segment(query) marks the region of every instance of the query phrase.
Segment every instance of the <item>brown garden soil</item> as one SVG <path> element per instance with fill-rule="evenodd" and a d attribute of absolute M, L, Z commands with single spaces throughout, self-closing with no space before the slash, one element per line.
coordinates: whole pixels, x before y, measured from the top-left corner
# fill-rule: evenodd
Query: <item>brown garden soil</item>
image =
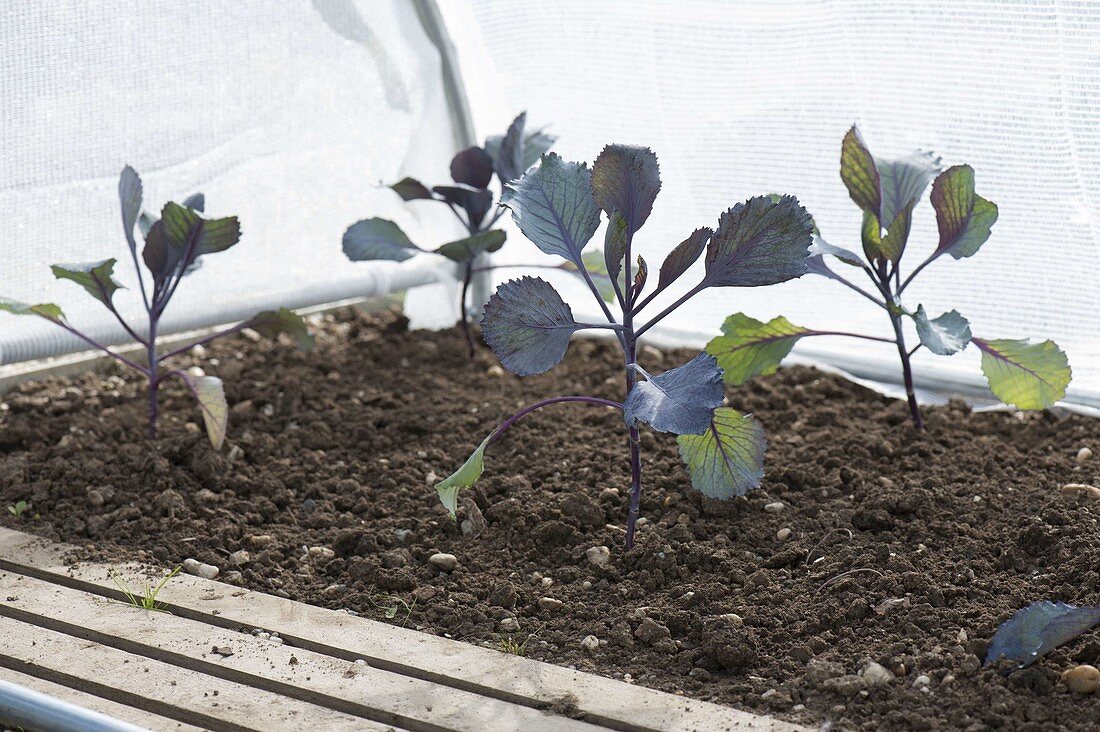
<path fill-rule="evenodd" d="M 0 433 L 0 502 L 32 504 L 19 518 L 2 512 L 5 525 L 84 546 L 89 557 L 146 560 L 168 567 L 190 557 L 219 566 L 222 580 L 482 645 L 520 645 L 527 656 L 694 697 L 837 729 L 1097 729 L 1100 697 L 1070 694 L 1059 673 L 1079 662 L 1100 665 L 1100 637 L 1086 634 L 1027 669 L 1007 675 L 979 664 L 996 624 L 1035 599 L 1095 603 L 1100 595 L 1099 503 L 1058 490 L 1066 482 L 1092 482 L 1100 471 L 1100 458 L 1077 465 L 1079 447 L 1100 448 L 1100 422 L 1081 416 L 971 412 L 963 403 L 927 410 L 928 433 L 913 432 L 903 404 L 814 369 L 791 368 L 729 392 L 731 404 L 755 413 L 768 432 L 767 474 L 761 488 L 738 500 L 712 501 L 692 490 L 671 435 L 644 434 L 644 525 L 634 552 L 622 551 L 628 474 L 624 426 L 617 412 L 587 405 L 560 404 L 529 416 L 488 451 L 485 475 L 455 523 L 442 508 L 430 484 L 455 469 L 500 419 L 537 398 L 574 393 L 622 399 L 621 355 L 608 341 L 576 340 L 563 364 L 548 375 L 523 379 L 502 372 L 484 347 L 471 363 L 458 332 L 408 332 L 400 316 L 349 311 L 326 318 L 313 354 L 238 337 L 214 346 L 201 366 L 225 379 L 232 412 L 227 445 L 217 454 L 198 430 L 198 411 L 185 391 L 173 387 L 163 395 L 161 440 L 145 441 L 140 382 L 118 371 L 25 384 L 5 396 Z M 645 351 L 642 362 L 651 371 L 683 362 L 693 353 Z M 897 676 L 869 689 L 857 675 L 873 659 Z M 427 560 L 438 551 L 458 557 L 456 570 L 442 573 Z M 596 545 L 611 548 L 607 566 L 594 565 L 585 552 Z M 229 554 L 245 549 L 250 560 L 234 567 Z M 591 652 L 580 643 L 589 634 L 600 641 Z"/>

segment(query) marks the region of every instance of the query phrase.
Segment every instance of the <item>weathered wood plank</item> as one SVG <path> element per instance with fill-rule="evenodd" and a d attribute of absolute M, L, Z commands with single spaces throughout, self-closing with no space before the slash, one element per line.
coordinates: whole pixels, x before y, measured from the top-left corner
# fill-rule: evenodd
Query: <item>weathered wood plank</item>
<path fill-rule="evenodd" d="M 127 604 L 23 575 L 0 570 L 0 615 L 220 678 L 380 722 L 416 729 L 439 729 L 457 732 L 506 732 L 526 728 L 558 732 L 597 732 L 597 728 L 584 722 L 406 676 L 339 659 L 166 613 L 142 610 Z"/>
<path fill-rule="evenodd" d="M 381 732 L 393 728 L 332 710 L 226 681 L 8 618 L 0 618 L 0 666 L 99 696 L 105 696 L 146 711 L 207 729 L 230 732 L 250 731 L 267 732 L 313 729 Z"/>
<path fill-rule="evenodd" d="M 203 732 L 204 728 L 190 725 L 113 701 L 5 668 L 0 667 L 0 681 L 5 681 L 47 695 L 51 697 L 140 727 L 158 732 Z"/>
<path fill-rule="evenodd" d="M 276 631 L 292 645 L 346 660 L 365 659 L 371 666 L 476 692 L 486 696 L 533 706 L 570 706 L 586 719 L 623 732 L 721 732 L 731 730 L 761 732 L 807 732 L 809 728 L 714 704 L 698 701 L 458 642 L 195 577 L 179 575 L 160 595 L 174 614 L 233 629 L 243 626 Z M 73 564 L 65 559 L 73 548 L 10 530 L 0 529 L 0 567 L 112 596 L 119 595 L 110 573 L 120 571 L 132 587 L 148 576 L 148 570 L 136 564 L 114 567 L 96 563 Z"/>

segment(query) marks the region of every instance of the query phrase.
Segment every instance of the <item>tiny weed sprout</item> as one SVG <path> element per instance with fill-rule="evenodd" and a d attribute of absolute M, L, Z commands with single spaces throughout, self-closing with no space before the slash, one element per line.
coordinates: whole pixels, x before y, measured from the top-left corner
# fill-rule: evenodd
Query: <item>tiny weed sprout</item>
<path fill-rule="evenodd" d="M 502 284 L 486 304 L 482 324 L 484 338 L 505 366 L 522 377 L 545 372 L 564 358 L 571 337 L 576 331 L 599 328 L 612 330 L 623 352 L 626 398 L 623 403 L 585 395 L 556 396 L 535 403 L 512 415 L 491 432 L 458 471 L 435 486 L 446 508 L 455 515 L 459 490 L 473 485 L 483 471 L 484 451 L 524 416 L 549 405 L 576 402 L 621 409 L 627 427 L 631 485 L 626 531 L 626 549 L 633 547 L 642 489 L 640 430 L 645 423 L 658 432 L 674 433 L 694 487 L 711 498 L 731 498 L 757 486 L 763 474 L 764 435 L 754 419 L 725 406 L 722 373 L 713 357 L 702 353 L 687 363 L 659 374 L 651 374 L 637 362 L 639 338 L 689 299 L 710 287 L 753 287 L 782 282 L 805 274 L 812 237 L 812 220 L 794 197 L 754 197 L 721 213 L 716 230 L 698 228 L 671 251 L 655 275 L 656 285 L 642 298 L 650 269 L 643 258 L 632 256 L 633 239 L 648 218 L 661 185 L 657 157 L 647 148 L 611 144 L 598 156 L 591 170 L 583 163 L 567 162 L 554 153 L 541 156 L 541 164 L 510 185 L 501 199 L 522 232 L 544 252 L 562 257 L 588 285 L 607 322 L 578 323 L 556 290 L 545 280 L 527 276 Z M 643 323 L 640 314 L 702 257 L 705 267 L 699 282 Z M 603 254 L 586 255 L 583 251 L 601 223 L 601 210 L 608 218 Z M 603 275 L 610 283 L 621 318 L 616 319 L 592 275 Z"/>
<path fill-rule="evenodd" d="M 160 321 L 182 280 L 199 267 L 201 257 L 227 250 L 238 242 L 240 234 L 237 218 L 203 218 L 204 199 L 201 194 L 187 198 L 183 205 L 170 202 L 164 205 L 159 220 L 141 213 L 142 183 L 137 173 L 127 165 L 122 172 L 119 184 L 122 222 L 148 320 L 145 334 L 140 333 L 125 320 L 114 304 L 115 292 L 123 287 L 114 278 L 115 258 L 80 264 L 58 264 L 51 267 L 55 277 L 76 283 L 107 308 L 131 337 L 146 350 L 145 364 L 115 352 L 72 326 L 58 306 L 52 303 L 28 304 L 0 298 L 0 309 L 18 315 L 33 315 L 46 319 L 124 365 L 143 375 L 148 381 L 148 434 L 152 440 L 157 434 L 159 387 L 170 377 L 179 378 L 199 403 L 210 442 L 217 450 L 225 439 L 229 412 L 221 379 L 211 376 L 193 376 L 180 369 L 162 367 L 163 363 L 194 348 L 249 328 L 269 338 L 284 332 L 294 337 L 301 348 L 308 350 L 313 343 L 302 318 L 286 308 L 262 312 L 248 320 L 159 354 L 156 343 Z M 139 224 L 145 240 L 141 256 L 151 281 L 148 285 L 142 271 L 134 229 Z"/>
<path fill-rule="evenodd" d="M 727 383 L 738 385 L 753 377 L 773 373 L 798 340 L 812 336 L 835 335 L 893 344 L 898 351 L 912 421 L 919 431 L 925 427 L 915 394 L 911 364 L 912 355 L 922 347 L 937 355 L 951 356 L 972 344 L 981 352 L 981 368 L 995 397 L 1020 409 L 1044 409 L 1063 397 L 1072 375 L 1066 355 L 1054 342 L 979 338 L 972 335 L 968 320 L 954 309 L 932 318 L 920 303 L 913 311 L 902 304 L 902 294 L 927 266 L 946 255 L 956 260 L 973 256 L 988 238 L 999 213 L 996 205 L 976 193 L 973 168 L 960 164 L 940 171 L 939 159 L 920 151 L 899 160 L 885 161 L 872 156 L 857 129 L 852 126 L 842 142 L 840 173 L 852 199 L 863 210 L 862 242 L 865 259 L 853 251 L 827 243 L 816 230 L 809 272 L 837 281 L 883 309 L 893 328 L 893 339 L 839 331 L 806 329 L 780 316 L 766 323 L 739 313 L 729 317 L 723 325 L 723 334 L 709 343 L 706 349 L 724 370 Z M 901 264 L 908 240 L 914 209 L 931 181 L 930 199 L 937 218 L 939 240 L 933 252 L 903 278 Z M 869 292 L 828 266 L 827 256 L 866 275 L 874 288 Z M 913 321 L 919 342 L 908 349 L 903 326 L 905 317 Z"/>
<path fill-rule="evenodd" d="M 124 596 L 129 604 L 137 608 L 157 612 L 165 612 L 164 605 L 157 600 L 158 596 L 172 579 L 180 573 L 182 566 L 177 566 L 155 585 L 144 583 L 139 593 L 134 593 L 120 575 L 112 574 L 111 578 Z"/>
<path fill-rule="evenodd" d="M 492 215 L 494 196 L 489 187 L 495 174 L 501 186 L 518 178 L 550 148 L 556 139 L 542 131 L 526 132 L 526 113 L 521 113 L 512 123 L 505 135 L 489 137 L 484 146 L 473 146 L 456 154 L 449 165 L 454 185 L 427 186 L 409 176 L 389 186 L 405 201 L 423 200 L 444 204 L 454 213 L 467 232 L 464 238 L 444 244 L 433 251 L 415 245 L 397 224 L 387 219 L 373 218 L 362 220 L 349 227 L 343 237 L 343 251 L 351 261 L 387 260 L 404 261 L 418 252 L 431 251 L 457 263 L 461 269 L 462 285 L 460 304 L 460 321 L 471 357 L 474 351 L 474 340 L 469 328 L 468 293 L 473 275 L 490 267 L 477 265 L 479 256 L 499 250 L 505 242 L 506 232 L 494 228 L 504 209 L 499 209 Z"/>
<path fill-rule="evenodd" d="M 19 518 L 28 509 L 29 505 L 26 500 L 20 500 L 13 504 L 9 505 L 7 508 L 8 512 L 13 516 Z"/>

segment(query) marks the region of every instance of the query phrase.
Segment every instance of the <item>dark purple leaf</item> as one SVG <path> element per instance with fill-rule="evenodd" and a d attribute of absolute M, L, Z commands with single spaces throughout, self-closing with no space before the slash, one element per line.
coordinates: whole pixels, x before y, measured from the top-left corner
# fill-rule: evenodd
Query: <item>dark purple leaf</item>
<path fill-rule="evenodd" d="M 724 398 L 724 387 L 721 370 L 713 357 L 705 353 L 701 353 L 691 361 L 657 376 L 645 374 L 646 380 L 635 383 L 624 404 L 624 419 L 629 427 L 645 422 L 658 431 L 679 434 L 702 434 L 709 428 L 716 408 L 721 406 Z"/>
<path fill-rule="evenodd" d="M 564 357 L 571 336 L 580 327 L 574 320 L 570 309 L 553 287 L 542 279 L 527 276 L 501 284 L 484 307 L 482 326 L 485 340 L 506 368 L 522 376 L 546 372 Z"/>
<path fill-rule="evenodd" d="M 418 249 L 408 238 L 395 222 L 377 217 L 357 222 L 347 229 L 342 240 L 344 254 L 352 261 L 367 261 L 378 260 L 403 261 L 410 258 Z"/>
<path fill-rule="evenodd" d="M 1039 658 L 1090 629 L 1100 623 L 1100 606 L 1075 606 L 1060 602 L 1038 601 L 1019 611 L 997 629 L 987 651 L 985 663 L 990 664 L 1002 658 L 1018 662 L 1020 667 L 1028 666 Z"/>
<path fill-rule="evenodd" d="M 600 223 L 600 213 L 592 193 L 591 173 L 583 163 L 566 162 L 554 152 L 542 156 L 541 164 L 507 186 L 501 200 L 512 212 L 513 219 L 522 232 L 545 253 L 561 256 L 577 265 L 582 266 L 582 249 L 592 237 Z"/>
<path fill-rule="evenodd" d="M 455 155 L 450 164 L 450 172 L 453 180 L 457 183 L 464 184 L 479 189 L 484 189 L 489 185 L 494 171 L 493 160 L 483 148 L 478 146 L 472 146 Z"/>
<path fill-rule="evenodd" d="M 153 275 L 155 283 L 163 282 L 178 260 L 178 255 L 170 249 L 163 224 L 160 220 L 153 221 L 145 236 L 145 244 L 142 254 L 146 266 Z"/>
<path fill-rule="evenodd" d="M 472 225 L 476 228 L 480 226 L 493 202 L 493 196 L 492 192 L 465 186 L 434 186 L 433 191 L 449 203 L 456 205 L 465 210 Z"/>
<path fill-rule="evenodd" d="M 122 221 L 128 244 L 132 253 L 136 254 L 136 242 L 133 230 L 141 211 L 143 188 L 140 178 L 134 169 L 127 165 L 121 173 L 119 183 L 119 193 Z"/>
<path fill-rule="evenodd" d="M 519 178 L 526 169 L 524 165 L 524 133 L 526 122 L 526 112 L 521 112 L 513 121 L 505 135 L 501 138 L 494 163 L 495 168 L 502 184 L 506 184 Z"/>
<path fill-rule="evenodd" d="M 405 201 L 418 200 L 434 200 L 430 190 L 419 181 L 410 177 L 406 177 L 401 180 L 389 186 L 394 191 Z"/>
<path fill-rule="evenodd" d="M 460 240 L 450 242 L 439 247 L 436 252 L 454 261 L 462 263 L 470 262 L 483 252 L 495 252 L 502 247 L 506 239 L 506 233 L 501 230 L 492 230 L 482 232 Z"/>
<path fill-rule="evenodd" d="M 629 238 L 643 226 L 652 210 L 653 204 L 661 186 L 657 157 L 649 148 L 614 144 L 605 147 L 592 166 L 592 188 L 597 205 L 608 215 L 617 212 L 625 219 Z"/>
<path fill-rule="evenodd" d="M 762 286 L 786 281 L 800 276 L 808 271 L 806 260 L 812 240 L 812 219 L 793 196 L 783 196 L 778 203 L 771 202 L 768 197 L 755 197 L 737 205 L 721 215 L 718 228 L 710 240 L 705 260 L 706 271 L 703 286 Z"/>
<path fill-rule="evenodd" d="M 624 267 L 627 238 L 627 221 L 616 211 L 610 215 L 605 232 L 604 254 L 605 273 L 613 280 L 618 279 Z"/>
<path fill-rule="evenodd" d="M 712 229 L 704 227 L 694 231 L 690 236 L 674 248 L 667 256 L 660 268 L 658 284 L 658 290 L 663 290 L 669 286 L 697 261 L 704 250 L 713 233 Z"/>
<path fill-rule="evenodd" d="M 949 168 L 937 177 L 933 185 L 930 199 L 936 212 L 939 232 L 939 242 L 933 257 L 946 253 L 957 259 L 973 256 L 990 236 L 991 228 L 998 218 L 998 207 L 975 193 L 974 171 L 970 166 L 961 165 Z"/>
<path fill-rule="evenodd" d="M 69 280 L 78 284 L 95 298 L 111 308 L 113 295 L 121 286 L 113 277 L 113 268 L 116 263 L 115 258 L 87 263 L 51 265 L 51 269 L 56 278 Z"/>
<path fill-rule="evenodd" d="M 313 348 L 315 338 L 310 334 L 303 318 L 287 308 L 280 308 L 274 311 L 264 311 L 254 316 L 250 322 L 250 327 L 261 335 L 268 338 L 274 338 L 280 333 L 285 333 L 294 338 L 300 350 L 308 352 Z"/>

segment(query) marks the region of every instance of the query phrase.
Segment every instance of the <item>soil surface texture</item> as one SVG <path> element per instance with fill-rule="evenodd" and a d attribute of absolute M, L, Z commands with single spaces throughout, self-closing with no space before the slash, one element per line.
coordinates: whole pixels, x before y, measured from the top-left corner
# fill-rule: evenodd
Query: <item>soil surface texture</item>
<path fill-rule="evenodd" d="M 310 354 L 241 335 L 211 346 L 205 358 L 179 359 L 223 378 L 232 409 L 227 442 L 220 453 L 210 449 L 192 398 L 175 384 L 162 391 L 160 440 L 146 441 L 143 381 L 119 370 L 27 383 L 3 396 L 0 415 L 0 503 L 29 502 L 22 514 L 1 510 L 4 525 L 83 546 L 88 558 L 150 561 L 169 568 L 190 557 L 218 567 L 223 581 L 685 695 L 834 729 L 891 730 L 1094 730 L 1100 725 L 1100 696 L 1071 693 L 1059 675 L 1077 663 L 1100 665 L 1100 632 L 1088 633 L 1022 671 L 982 667 L 986 646 L 998 623 L 1035 599 L 1095 604 L 1100 596 L 1100 502 L 1061 485 L 1100 482 L 1100 457 L 1077 461 L 1080 447 L 1100 451 L 1100 421 L 1056 413 L 973 413 L 962 402 L 927 410 L 927 433 L 913 431 L 904 404 L 811 368 L 789 368 L 728 392 L 731 405 L 755 414 L 768 432 L 767 473 L 761 488 L 729 501 L 708 500 L 692 489 L 672 436 L 643 431 L 644 520 L 634 552 L 623 552 L 629 473 L 625 427 L 618 411 L 584 404 L 559 404 L 526 417 L 487 451 L 485 476 L 452 521 L 431 485 L 458 467 L 499 420 L 537 399 L 571 393 L 623 399 L 622 355 L 611 341 L 575 340 L 565 361 L 549 374 L 521 379 L 503 370 L 484 345 L 471 362 L 459 331 L 409 332 L 399 314 L 348 311 L 316 318 L 317 348 Z M 695 354 L 644 349 L 639 361 L 651 373 L 683 363 Z"/>

